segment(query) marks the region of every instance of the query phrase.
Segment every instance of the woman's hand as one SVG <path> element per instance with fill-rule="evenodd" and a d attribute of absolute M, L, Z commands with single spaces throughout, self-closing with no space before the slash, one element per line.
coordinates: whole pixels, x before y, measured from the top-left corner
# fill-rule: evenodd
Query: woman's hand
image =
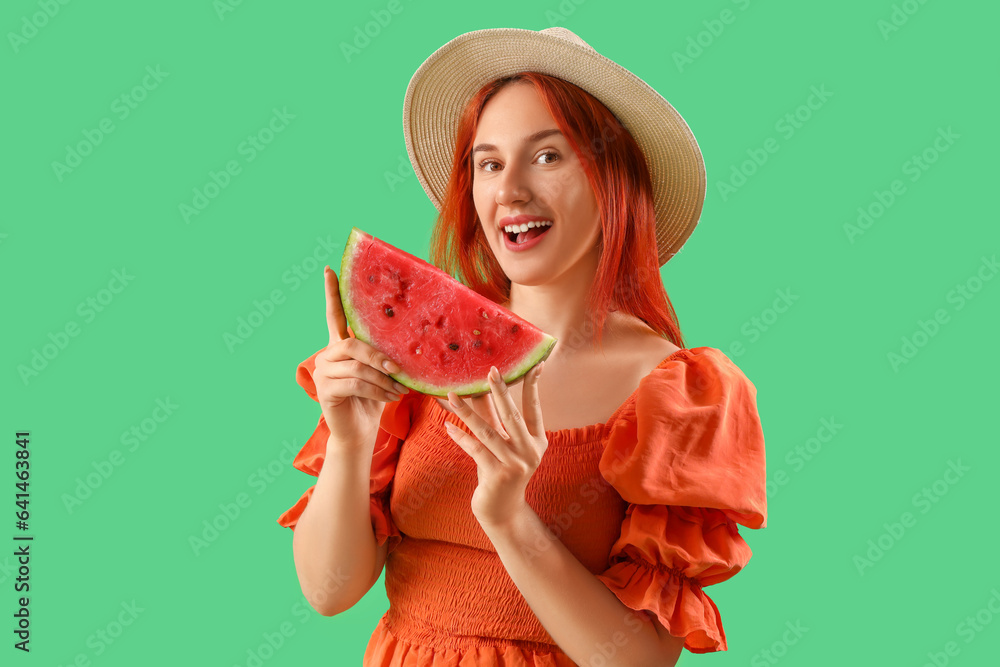
<path fill-rule="evenodd" d="M 312 376 L 323 415 L 330 432 L 330 440 L 326 444 L 351 448 L 372 446 L 385 403 L 401 399 L 397 392 L 406 393 L 410 390 L 395 382 L 388 372 L 399 372 L 399 367 L 383 353 L 351 335 L 340 298 L 338 280 L 334 271 L 326 266 L 325 274 L 326 312 L 329 337 L 329 345 L 316 356 Z"/>
<path fill-rule="evenodd" d="M 459 446 L 474 459 L 478 467 L 478 485 L 472 497 L 472 510 L 480 524 L 493 526 L 502 525 L 526 507 L 525 492 L 528 483 L 540 464 L 548 443 L 543 425 L 541 408 L 538 396 L 538 379 L 544 362 L 528 372 L 522 393 L 523 415 L 514 404 L 507 386 L 495 367 L 491 367 L 490 380 L 491 393 L 471 399 L 474 409 L 452 391 L 448 393 L 449 401 L 456 414 L 471 431 L 475 438 L 446 421 L 446 430 Z"/>

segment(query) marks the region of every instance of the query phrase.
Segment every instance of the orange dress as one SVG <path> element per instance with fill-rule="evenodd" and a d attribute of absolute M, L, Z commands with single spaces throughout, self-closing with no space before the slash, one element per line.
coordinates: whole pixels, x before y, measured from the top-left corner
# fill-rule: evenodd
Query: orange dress
<path fill-rule="evenodd" d="M 714 347 L 679 349 L 657 365 L 606 423 L 547 432 L 548 448 L 526 491 L 526 501 L 570 551 L 631 610 L 647 610 L 693 654 L 728 650 L 719 611 L 703 588 L 729 579 L 747 565 L 752 553 L 736 524 L 755 529 L 766 526 L 765 459 L 764 441 L 756 404 L 756 388 L 730 359 Z M 363 665 L 370 667 L 569 667 L 575 664 L 546 632 L 513 582 L 471 511 L 471 497 L 477 485 L 476 463 L 445 433 L 445 420 L 470 433 L 462 421 L 430 397 L 413 391 L 384 407 L 372 460 L 370 482 L 370 514 L 378 544 L 389 543 L 384 580 L 390 605 L 368 642 Z M 323 417 L 293 462 L 296 468 L 316 477 L 321 472 L 329 433 Z M 317 395 L 311 376 L 317 352 L 298 366 L 297 381 L 315 401 Z M 313 492 L 312 486 L 277 522 L 293 529 Z"/>

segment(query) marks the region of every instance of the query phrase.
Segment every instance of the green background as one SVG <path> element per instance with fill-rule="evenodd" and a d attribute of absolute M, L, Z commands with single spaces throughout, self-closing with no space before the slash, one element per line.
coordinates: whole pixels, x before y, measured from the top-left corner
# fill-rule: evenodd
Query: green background
<path fill-rule="evenodd" d="M 13 650 L 14 557 L 0 557 L 5 664 L 69 665 L 81 654 L 95 665 L 241 665 L 286 621 L 295 631 L 264 665 L 357 664 L 387 603 L 381 581 L 354 609 L 329 619 L 311 610 L 300 592 L 292 558 L 292 533 L 275 521 L 315 479 L 280 462 L 284 450 L 300 448 L 316 423 L 318 408 L 293 381 L 297 363 L 327 343 L 321 268 L 304 261 L 329 244 L 334 267 L 353 224 L 425 258 L 434 210 L 409 167 L 401 130 L 402 98 L 411 74 L 436 48 L 461 33 L 482 28 L 563 25 L 658 89 L 685 117 L 704 151 L 710 187 L 701 222 L 683 251 L 661 271 L 688 345 L 725 350 L 756 385 L 768 452 L 769 520 L 763 531 L 742 530 L 755 555 L 742 574 L 707 591 L 720 608 L 730 648 L 726 653 L 682 656 L 680 665 L 925 665 L 938 652 L 938 664 L 986 665 L 998 651 L 1000 587 L 997 559 L 996 331 L 1000 283 L 989 263 L 1000 247 L 996 208 L 985 194 L 995 189 L 998 6 L 981 2 L 640 2 L 588 0 L 491 4 L 410 1 L 350 60 L 341 51 L 388 2 L 321 3 L 215 3 L 55 2 L 14 0 L 2 4 L 3 168 L 0 268 L 3 287 L 3 534 L 14 535 L 14 431 L 31 430 L 32 653 Z M 214 540 L 197 550 L 189 542 L 243 493 L 252 501 Z M 196 216 L 180 212 L 232 160 L 240 170 Z M 106 119 L 114 126 L 69 173 L 52 167 Z M 282 302 L 237 345 L 225 338 L 277 289 Z M 276 109 L 294 116 L 252 160 L 243 142 L 269 125 Z M 77 332 L 34 374 L 23 375 L 37 353 L 75 323 Z M 887 195 L 896 179 L 899 194 L 858 236 L 844 230 Z M 87 476 L 109 466 L 113 472 L 76 505 L 65 502 Z M 133 602 L 139 615 L 109 644 L 99 638 Z M 719 191 L 737 169 L 751 174 L 731 192 Z M 176 405 L 162 423 L 152 420 L 158 400 Z M 767 145 L 773 148 L 761 166 L 743 164 Z M 802 121 L 791 133 L 780 120 L 798 113 Z M 905 338 L 919 347 L 900 366 Z M 945 474 L 950 462 L 968 468 L 960 477 Z M 807 108 L 814 87 L 830 96 Z M 913 171 L 913 158 L 926 153 L 926 170 Z M 146 424 L 143 441 L 122 435 Z M 123 118 L 123 99 L 142 98 Z M 781 292 L 792 305 L 773 310 Z M 831 438 L 823 420 L 841 425 Z M 122 290 L 113 272 L 130 275 Z"/>

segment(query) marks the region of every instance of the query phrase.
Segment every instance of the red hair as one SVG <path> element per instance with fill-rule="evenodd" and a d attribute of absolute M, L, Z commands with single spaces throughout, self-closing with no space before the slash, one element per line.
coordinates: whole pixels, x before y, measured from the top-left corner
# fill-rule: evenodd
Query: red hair
<path fill-rule="evenodd" d="M 518 80 L 533 84 L 553 118 L 579 158 L 598 203 L 602 230 L 598 268 L 588 296 L 588 311 L 596 348 L 601 348 L 602 332 L 608 311 L 621 310 L 638 318 L 659 334 L 683 349 L 683 340 L 674 310 L 664 288 L 659 269 L 651 178 L 641 150 L 631 135 L 605 105 L 575 84 L 537 72 L 523 72 L 493 81 L 481 88 L 465 107 L 460 118 L 449 184 L 430 239 L 430 262 L 489 300 L 502 304 L 509 299 L 511 282 L 497 261 L 484 234 L 472 197 L 473 170 L 471 151 L 481 113 L 488 100 L 502 88 Z"/>

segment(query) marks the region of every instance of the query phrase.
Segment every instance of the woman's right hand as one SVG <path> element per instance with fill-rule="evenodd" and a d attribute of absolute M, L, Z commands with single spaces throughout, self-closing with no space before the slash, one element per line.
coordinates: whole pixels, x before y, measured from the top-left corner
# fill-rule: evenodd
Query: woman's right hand
<path fill-rule="evenodd" d="M 397 400 L 409 390 L 393 380 L 387 373 L 400 371 L 398 365 L 384 354 L 368 344 L 351 336 L 340 298 L 338 279 L 334 271 L 327 265 L 325 273 L 326 309 L 329 337 L 329 345 L 315 357 L 315 368 L 312 375 L 325 421 L 330 431 L 329 445 L 357 447 L 376 432 L 385 403 Z M 389 369 L 382 365 L 388 361 Z"/>

